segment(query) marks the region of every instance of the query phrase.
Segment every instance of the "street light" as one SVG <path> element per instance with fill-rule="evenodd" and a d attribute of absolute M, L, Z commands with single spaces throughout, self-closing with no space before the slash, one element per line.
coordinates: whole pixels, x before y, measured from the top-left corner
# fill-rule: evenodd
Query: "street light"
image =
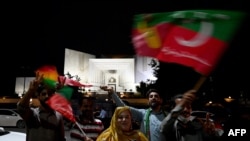
<path fill-rule="evenodd" d="M 235 100 L 230 96 L 226 98 L 223 99 L 227 102 L 231 102 Z"/>

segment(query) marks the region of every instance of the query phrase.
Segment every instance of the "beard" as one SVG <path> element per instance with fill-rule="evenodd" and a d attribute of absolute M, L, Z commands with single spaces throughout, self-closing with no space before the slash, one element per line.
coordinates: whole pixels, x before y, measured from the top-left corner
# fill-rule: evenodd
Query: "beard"
<path fill-rule="evenodd" d="M 183 117 L 187 118 L 191 116 L 191 113 L 186 111 L 182 111 L 181 114 Z"/>
<path fill-rule="evenodd" d="M 88 111 L 82 111 L 80 117 L 84 119 L 89 119 L 87 120 L 93 121 L 94 119 L 93 111 L 92 111 L 86 110 Z"/>
<path fill-rule="evenodd" d="M 153 109 L 157 108 L 160 104 L 156 102 L 150 102 L 149 105 L 151 108 L 152 109 Z"/>
<path fill-rule="evenodd" d="M 40 103 L 42 107 L 46 108 L 44 109 L 48 109 L 52 110 L 51 107 L 45 102 L 49 99 L 44 99 L 46 100 L 39 100 Z"/>
<path fill-rule="evenodd" d="M 86 111 L 82 111 L 81 114 L 84 116 L 88 117 L 92 117 L 93 115 L 93 111 L 87 110 Z"/>

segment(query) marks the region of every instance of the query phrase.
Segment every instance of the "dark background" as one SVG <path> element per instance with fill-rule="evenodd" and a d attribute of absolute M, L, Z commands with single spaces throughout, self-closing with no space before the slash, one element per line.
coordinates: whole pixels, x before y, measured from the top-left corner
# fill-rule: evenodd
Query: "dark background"
<path fill-rule="evenodd" d="M 199 0 L 179 1 L 181 0 L 167 1 L 148 0 L 142 1 L 108 1 L 102 0 L 98 1 L 94 0 L 76 1 L 72 0 L 64 1 L 55 0 L 45 1 L 40 0 L 38 1 L 11 1 L 3 5 L 4 8 L 2 20 L 3 37 L 2 48 L 2 81 L 3 86 L 1 95 L 8 95 L 14 93 L 15 83 L 16 76 L 34 76 L 34 70 L 38 67 L 47 64 L 56 65 L 60 73 L 63 73 L 64 57 L 64 52 L 65 48 L 69 48 L 88 53 L 97 55 L 97 57 L 115 55 L 125 56 L 126 57 L 135 55 L 134 49 L 131 40 L 131 31 L 133 15 L 142 13 L 163 12 L 194 9 L 218 9 L 242 11 L 247 13 L 249 8 L 247 0 L 226 1 L 206 0 Z M 231 42 L 228 49 L 215 70 L 211 75 L 213 79 L 212 83 L 221 94 L 233 93 L 237 95 L 242 91 L 249 94 L 249 57 L 248 53 L 249 27 L 249 21 L 247 18 L 238 32 Z M 187 77 L 186 74 L 190 71 L 180 66 L 166 65 L 165 70 L 167 75 L 164 81 L 162 81 L 162 85 L 172 86 L 168 89 L 176 89 L 183 86 L 187 81 L 181 80 Z"/>

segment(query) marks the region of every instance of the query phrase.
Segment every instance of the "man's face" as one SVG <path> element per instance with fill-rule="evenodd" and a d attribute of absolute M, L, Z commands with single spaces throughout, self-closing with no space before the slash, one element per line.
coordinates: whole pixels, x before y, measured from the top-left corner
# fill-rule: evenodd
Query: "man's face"
<path fill-rule="evenodd" d="M 47 103 L 46 105 L 46 101 L 54 94 L 54 92 L 49 90 L 50 89 L 44 89 L 39 93 L 38 98 L 40 102 L 43 107 L 46 107 Z"/>
<path fill-rule="evenodd" d="M 185 105 L 184 109 L 181 114 L 182 114 L 183 117 L 187 118 L 191 116 L 192 108 L 190 104 L 186 104 L 188 105 Z"/>
<path fill-rule="evenodd" d="M 182 116 L 186 118 L 187 118 L 191 116 L 192 108 L 191 104 L 187 104 L 183 106 L 185 107 L 184 108 L 182 112 L 181 113 Z M 182 100 L 182 98 L 179 98 L 175 99 L 175 101 L 176 105 L 180 103 Z"/>
<path fill-rule="evenodd" d="M 83 115 L 87 116 L 91 116 L 92 118 L 93 112 L 94 104 L 93 100 L 89 99 L 83 99 L 82 104 L 80 109 L 81 109 Z"/>
<path fill-rule="evenodd" d="M 154 92 L 151 92 L 149 95 L 149 106 L 153 109 L 157 107 L 161 106 L 162 102 L 162 100 L 158 93 Z"/>

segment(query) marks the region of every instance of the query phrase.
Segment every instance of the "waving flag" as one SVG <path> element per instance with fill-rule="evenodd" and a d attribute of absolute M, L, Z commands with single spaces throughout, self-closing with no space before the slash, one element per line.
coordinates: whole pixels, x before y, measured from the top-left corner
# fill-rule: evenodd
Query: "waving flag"
<path fill-rule="evenodd" d="M 70 100 L 74 91 L 72 87 L 79 87 L 86 86 L 80 83 L 80 82 L 67 78 L 63 76 L 59 76 L 58 81 L 59 79 L 59 83 L 63 83 L 63 87 L 62 87 L 56 91 L 56 93 L 51 97 L 50 98 L 47 102 L 48 105 L 53 109 L 59 112 L 60 113 L 69 120 L 74 123 L 76 122 L 75 116 L 74 116 L 72 107 L 71 106 Z"/>
<path fill-rule="evenodd" d="M 79 87 L 91 87 L 94 85 L 88 84 L 83 84 L 78 81 L 73 80 L 65 77 L 66 76 L 59 76 L 59 79 L 61 82 L 64 81 L 64 85 L 72 86 Z"/>
<path fill-rule="evenodd" d="M 64 117 L 73 122 L 76 122 L 75 115 L 74 117 L 73 110 L 69 101 L 68 97 L 65 96 L 69 95 L 67 93 L 66 95 L 61 92 L 57 92 L 47 100 L 47 104 L 53 109 L 58 112 L 62 114 Z M 71 96 L 72 94 L 72 93 L 70 94 Z"/>
<path fill-rule="evenodd" d="M 73 93 L 73 89 L 70 87 L 60 83 L 65 83 L 59 77 L 59 75 L 55 66 L 51 66 L 47 65 L 49 66 L 43 66 L 37 69 L 35 73 L 39 73 L 39 75 L 43 75 L 43 81 L 45 85 L 52 89 L 55 89 L 56 91 L 54 95 L 52 96 L 46 101 L 49 106 L 56 111 L 60 113 L 66 118 L 73 122 L 75 122 L 76 121 L 74 116 L 72 108 L 70 102 L 71 97 Z M 58 90 L 58 84 L 62 85 Z"/>
<path fill-rule="evenodd" d="M 43 66 L 37 69 L 36 72 L 37 73 L 40 75 L 43 75 L 43 82 L 50 88 L 55 89 L 57 84 L 59 75 L 56 67 L 51 65 L 47 65 Z"/>
<path fill-rule="evenodd" d="M 163 13 L 141 14 L 135 16 L 134 20 L 133 31 L 132 29 L 133 42 L 136 52 L 139 55 L 153 57 L 163 62 L 176 63 L 186 66 L 191 67 L 198 72 L 206 76 L 209 75 L 214 68 L 227 47 L 229 42 L 233 36 L 243 19 L 245 14 L 240 12 L 235 11 L 213 10 L 190 10 L 186 11 L 179 11 Z"/>

